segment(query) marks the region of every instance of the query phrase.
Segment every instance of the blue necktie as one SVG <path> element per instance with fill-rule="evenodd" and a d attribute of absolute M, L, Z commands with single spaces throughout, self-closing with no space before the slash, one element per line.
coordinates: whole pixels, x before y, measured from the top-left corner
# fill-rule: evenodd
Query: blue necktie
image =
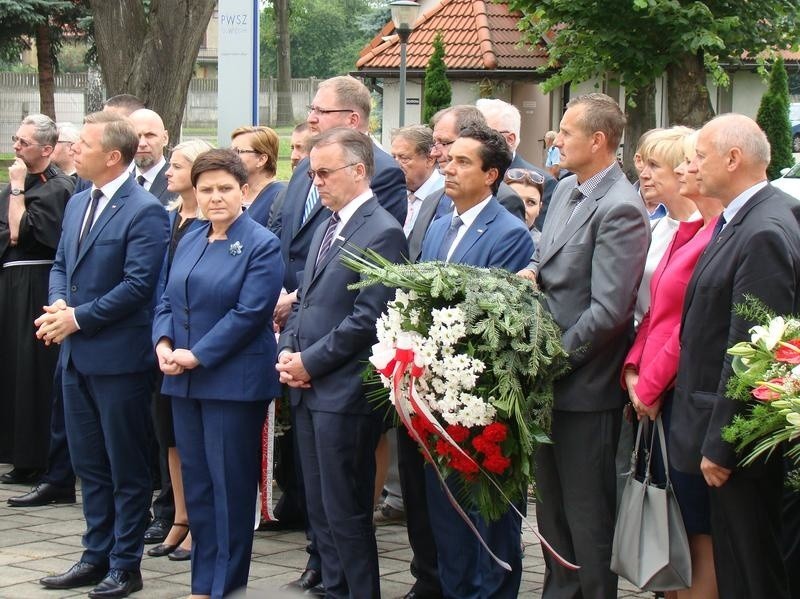
<path fill-rule="evenodd" d="M 93 226 L 96 212 L 100 198 L 103 197 L 103 192 L 97 188 L 92 191 L 90 204 L 89 204 L 87 217 L 85 221 L 79 236 L 78 246 L 79 248 Z"/>
<path fill-rule="evenodd" d="M 714 230 L 711 237 L 711 241 L 716 241 L 720 234 L 723 228 L 726 223 L 726 220 L 724 214 L 720 214 Z"/>
<path fill-rule="evenodd" d="M 302 221 L 303 225 L 307 220 L 310 214 L 317 202 L 319 198 L 319 194 L 317 188 L 312 184 L 308 194 L 305 202 Z"/>
<path fill-rule="evenodd" d="M 437 261 L 446 261 L 451 247 L 463 222 L 458 215 L 454 215 L 450 225 L 441 243 L 437 256 Z"/>

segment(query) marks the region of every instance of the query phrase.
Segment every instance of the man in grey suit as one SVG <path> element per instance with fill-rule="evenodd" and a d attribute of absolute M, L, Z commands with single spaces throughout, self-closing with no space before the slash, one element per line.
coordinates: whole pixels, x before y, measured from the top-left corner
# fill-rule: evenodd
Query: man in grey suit
<path fill-rule="evenodd" d="M 560 181 L 553 196 L 552 209 L 532 263 L 519 274 L 534 279 L 544 293 L 551 313 L 563 331 L 562 343 L 570 354 L 571 372 L 555 384 L 551 445 L 541 446 L 536 458 L 537 519 L 541 532 L 562 556 L 582 567 L 576 572 L 564 569 L 545 553 L 546 571 L 543 598 L 612 598 L 617 596 L 617 577 L 609 569 L 615 518 L 615 455 L 625 399 L 618 378 L 633 332 L 633 309 L 649 243 L 650 230 L 643 204 L 617 164 L 615 154 L 626 120 L 616 101 L 603 94 L 593 93 L 570 100 L 555 143 L 561 153 L 563 166 L 576 174 Z"/>
<path fill-rule="evenodd" d="M 139 143 L 135 158 L 136 167 L 133 175 L 137 182 L 158 199 L 165 207 L 178 195 L 167 190 L 167 182 L 165 174 L 169 166 L 164 156 L 164 149 L 168 144 L 169 136 L 159 115 L 151 110 L 143 108 L 133 112 L 129 117 L 135 128 L 139 139 Z"/>

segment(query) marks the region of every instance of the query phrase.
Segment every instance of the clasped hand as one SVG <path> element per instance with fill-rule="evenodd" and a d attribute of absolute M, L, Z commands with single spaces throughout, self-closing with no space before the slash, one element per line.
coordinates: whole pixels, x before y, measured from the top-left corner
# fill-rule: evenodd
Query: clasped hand
<path fill-rule="evenodd" d="M 160 370 L 167 375 L 180 375 L 186 370 L 191 370 L 199 365 L 199 361 L 190 350 L 184 349 L 177 349 L 173 350 L 171 343 L 168 339 L 161 339 L 156 347 L 156 353 Z"/>
<path fill-rule="evenodd" d="M 310 388 L 310 376 L 303 364 L 300 352 L 291 352 L 285 351 L 280 354 L 276 365 L 276 369 L 280 375 L 280 382 L 294 388 Z"/>
<path fill-rule="evenodd" d="M 74 317 L 74 308 L 68 306 L 63 299 L 59 299 L 51 305 L 43 306 L 43 314 L 34 321 L 35 326 L 38 327 L 36 334 L 37 338 L 44 341 L 45 345 L 49 346 L 53 343 L 60 344 L 69 335 L 79 330 Z"/>

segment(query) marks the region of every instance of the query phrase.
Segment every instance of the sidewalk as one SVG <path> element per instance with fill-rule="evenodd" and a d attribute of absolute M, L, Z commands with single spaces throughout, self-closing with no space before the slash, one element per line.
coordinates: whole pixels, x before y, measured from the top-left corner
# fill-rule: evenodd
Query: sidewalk
<path fill-rule="evenodd" d="M 77 504 L 31 508 L 11 508 L 6 503 L 7 498 L 27 492 L 30 487 L 17 485 L 0 485 L 0 598 L 9 599 L 85 597 L 90 588 L 62 591 L 46 590 L 37 583 L 44 575 L 63 572 L 79 559 L 82 550 L 80 540 L 84 527 L 80 498 Z M 278 590 L 282 585 L 298 577 L 306 563 L 305 536 L 298 532 L 256 532 L 253 551 L 248 597 L 280 597 Z M 390 525 L 377 528 L 378 551 L 380 555 L 381 591 L 384 599 L 402 597 L 414 582 L 408 568 L 411 555 L 404 525 Z M 141 599 L 172 599 L 189 596 L 189 562 L 175 562 L 165 559 L 145 556 L 142 562 L 144 590 L 132 596 Z M 526 545 L 520 597 L 538 597 L 541 593 L 544 565 L 539 546 L 531 532 L 523 530 L 523 539 Z M 644 598 L 652 595 L 639 592 L 625 581 L 620 581 L 620 598 Z M 6 465 L 0 465 L 0 474 L 11 469 Z"/>

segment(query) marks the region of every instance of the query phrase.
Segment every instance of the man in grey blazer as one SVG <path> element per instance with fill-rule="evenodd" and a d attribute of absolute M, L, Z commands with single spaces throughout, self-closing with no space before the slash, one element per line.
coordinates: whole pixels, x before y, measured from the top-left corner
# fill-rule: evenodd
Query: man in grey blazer
<path fill-rule="evenodd" d="M 544 293 L 551 312 L 563 332 L 562 341 L 570 356 L 572 371 L 555 384 L 551 445 L 539 448 L 536 461 L 537 519 L 541 532 L 562 556 L 582 567 L 576 572 L 564 569 L 545 553 L 546 571 L 543 598 L 614 598 L 617 593 L 617 577 L 609 569 L 615 517 L 615 455 L 625 399 L 618 378 L 633 332 L 633 311 L 651 234 L 643 204 L 617 164 L 615 154 L 626 120 L 616 101 L 603 94 L 593 93 L 570 100 L 555 143 L 561 152 L 563 166 L 576 174 L 558 183 L 543 235 L 530 266 L 519 273 L 535 280 Z"/>

